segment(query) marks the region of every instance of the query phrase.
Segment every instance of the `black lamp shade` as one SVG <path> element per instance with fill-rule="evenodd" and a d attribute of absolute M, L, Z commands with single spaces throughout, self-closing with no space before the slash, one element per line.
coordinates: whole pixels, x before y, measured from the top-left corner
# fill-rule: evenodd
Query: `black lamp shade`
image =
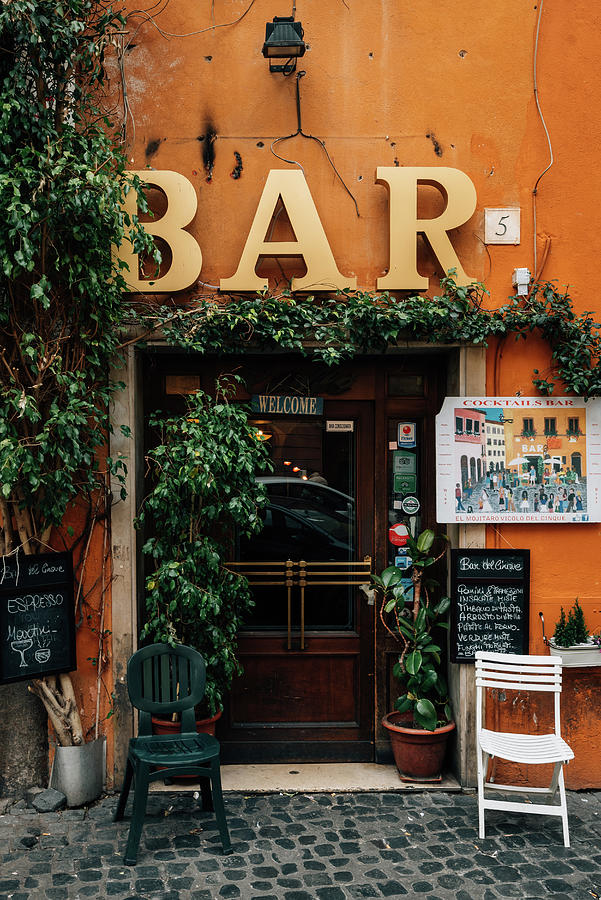
<path fill-rule="evenodd" d="M 288 59 L 294 57 L 300 57 L 304 55 L 306 48 L 303 38 L 302 24 L 291 17 L 274 17 L 273 22 L 266 24 L 266 33 L 265 42 L 262 49 L 263 57 L 271 59 Z"/>

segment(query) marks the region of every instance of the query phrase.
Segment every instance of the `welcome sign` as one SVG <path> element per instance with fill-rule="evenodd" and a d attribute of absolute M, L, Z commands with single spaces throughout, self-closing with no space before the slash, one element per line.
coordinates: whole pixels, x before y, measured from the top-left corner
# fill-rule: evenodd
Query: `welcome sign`
<path fill-rule="evenodd" d="M 251 409 L 256 412 L 267 414 L 290 415 L 321 415 L 323 411 L 323 398 L 292 395 L 251 395 Z"/>

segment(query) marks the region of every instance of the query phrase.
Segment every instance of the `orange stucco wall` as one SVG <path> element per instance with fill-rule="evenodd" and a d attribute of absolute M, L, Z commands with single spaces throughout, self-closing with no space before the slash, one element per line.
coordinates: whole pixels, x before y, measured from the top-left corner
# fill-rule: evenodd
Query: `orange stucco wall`
<path fill-rule="evenodd" d="M 79 502 L 68 510 L 64 525 L 73 529 L 73 535 L 54 533 L 52 537 L 54 549 L 73 548 L 75 584 L 75 611 L 77 668 L 71 675 L 86 742 L 98 736 L 107 735 L 107 787 L 112 787 L 113 758 L 113 677 L 110 663 L 111 651 L 111 577 L 109 527 L 105 519 L 96 522 L 90 534 L 86 526 L 87 510 Z M 52 757 L 54 747 L 54 735 L 50 729 L 50 748 Z M 101 628 L 104 634 L 100 640 Z"/>
<path fill-rule="evenodd" d="M 515 267 L 534 267 L 533 186 L 549 162 L 549 150 L 533 93 L 533 59 L 539 4 L 517 0 L 494 4 L 481 0 L 413 4 L 328 2 L 319 4 L 297 1 L 297 14 L 310 47 L 298 66 L 308 73 L 301 83 L 303 130 L 324 140 L 339 173 L 358 202 L 360 217 L 317 143 L 297 136 L 276 146 L 281 157 L 301 163 L 340 271 L 356 275 L 360 286 L 371 290 L 388 265 L 388 195 L 375 181 L 376 166 L 453 166 L 468 174 L 477 189 L 478 207 L 472 219 L 453 234 L 454 245 L 468 274 L 487 283 L 490 306 L 501 305 L 512 292 L 511 275 Z M 123 60 L 128 105 L 127 146 L 132 168 L 172 169 L 185 175 L 195 186 L 200 206 L 190 227 L 204 253 L 201 281 L 213 286 L 234 273 L 266 176 L 271 168 L 296 168 L 270 153 L 271 142 L 296 130 L 295 76 L 271 75 L 261 53 L 265 23 L 275 15 L 290 15 L 289 1 L 218 0 L 214 4 L 178 0 L 153 17 L 138 13 L 128 21 Z M 555 162 L 539 183 L 536 198 L 538 264 L 545 263 L 541 276 L 569 286 L 577 308 L 601 311 L 595 275 L 601 186 L 597 160 L 600 132 L 601 85 L 597 69 L 600 13 L 588 0 L 575 0 L 569 5 L 547 2 L 542 12 L 538 50 L 538 86 Z M 598 525 L 488 526 L 488 546 L 531 548 L 531 652 L 544 652 L 538 612 L 544 611 L 548 631 L 560 611 L 578 596 L 591 629 L 601 627 Z M 577 754 L 567 773 L 569 787 L 600 786 L 601 669 L 567 674 L 563 703 L 567 736 Z M 524 343 L 507 339 L 498 350 L 493 340 L 487 356 L 487 392 L 492 395 L 533 394 L 532 369 L 547 372 L 550 360 L 548 348 L 534 336 Z M 517 246 L 483 245 L 484 207 L 520 206 L 522 242 Z M 418 262 L 422 274 L 436 275 L 437 263 L 422 246 Z M 107 65 L 116 104 L 123 87 L 115 59 Z M 438 195 L 425 191 L 423 205 L 434 215 L 442 203 Z M 293 270 L 285 262 L 273 270 L 281 288 Z M 210 148 L 215 160 L 208 168 L 202 158 Z M 530 713 L 518 708 L 518 718 L 525 721 Z M 198 283 L 194 293 L 212 290 Z M 240 18 L 232 26 L 211 28 Z"/>

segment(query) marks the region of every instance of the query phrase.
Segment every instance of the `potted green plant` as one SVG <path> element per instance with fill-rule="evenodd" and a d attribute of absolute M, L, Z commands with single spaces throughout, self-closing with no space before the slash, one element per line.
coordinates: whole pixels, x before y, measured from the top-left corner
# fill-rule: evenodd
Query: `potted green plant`
<path fill-rule="evenodd" d="M 550 654 L 561 657 L 564 667 L 585 667 L 601 665 L 601 655 L 600 650 L 601 636 L 590 636 L 586 624 L 583 610 L 576 597 L 573 607 L 568 612 L 567 617 L 563 607 L 561 607 L 560 617 L 555 626 L 553 637 L 548 642 Z"/>
<path fill-rule="evenodd" d="M 395 703 L 395 710 L 384 717 L 382 723 L 389 733 L 395 759 L 401 778 L 412 780 L 440 780 L 448 738 L 455 728 L 441 658 L 442 647 L 437 643 L 436 631 L 448 629 L 447 613 L 450 605 L 450 598 L 433 599 L 439 586 L 435 580 L 427 577 L 428 570 L 440 560 L 446 551 L 446 538 L 436 536 L 432 530 L 425 530 L 415 540 L 409 537 L 407 546 L 411 560 L 410 586 L 407 585 L 407 571 L 392 566 L 371 577 L 380 598 L 380 618 L 385 627 L 402 649 L 392 672 L 399 682 L 400 693 Z M 442 542 L 443 548 L 435 549 Z"/>
<path fill-rule="evenodd" d="M 208 670 L 203 710 L 197 710 L 198 719 L 219 717 L 225 696 L 241 667 L 236 655 L 238 631 L 253 601 L 246 579 L 227 568 L 226 562 L 231 559 L 237 534 L 249 535 L 261 529 L 261 509 L 266 503 L 265 489 L 255 477 L 270 467 L 267 449 L 250 423 L 244 406 L 233 402 L 234 382 L 218 381 L 214 398 L 200 391 L 189 396 L 185 415 L 166 416 L 157 411 L 149 423 L 159 431 L 159 441 L 147 454 L 151 487 L 137 520 L 137 527 L 145 527 L 148 536 L 143 548 L 150 570 L 146 576 L 145 619 L 141 638 L 155 642 L 182 643 L 194 647 L 203 655 Z"/>

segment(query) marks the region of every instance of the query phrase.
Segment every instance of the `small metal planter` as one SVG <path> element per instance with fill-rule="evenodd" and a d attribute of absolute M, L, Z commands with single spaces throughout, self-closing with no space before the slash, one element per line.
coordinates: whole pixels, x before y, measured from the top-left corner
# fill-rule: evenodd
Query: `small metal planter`
<path fill-rule="evenodd" d="M 105 782 L 106 760 L 106 737 L 102 736 L 90 742 L 78 746 L 56 747 L 49 786 L 65 794 L 68 807 L 78 807 L 97 799 L 103 791 Z"/>
<path fill-rule="evenodd" d="M 601 649 L 595 644 L 589 642 L 568 647 L 560 647 L 554 644 L 552 638 L 548 643 L 550 655 L 562 657 L 563 667 L 586 667 L 601 666 Z"/>

